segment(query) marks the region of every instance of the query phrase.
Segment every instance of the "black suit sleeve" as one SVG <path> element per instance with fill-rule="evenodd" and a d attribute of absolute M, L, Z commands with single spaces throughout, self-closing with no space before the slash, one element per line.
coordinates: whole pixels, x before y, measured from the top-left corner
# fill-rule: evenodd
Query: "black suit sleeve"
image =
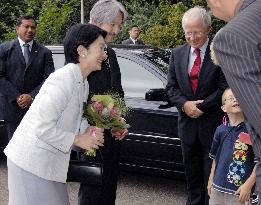
<path fill-rule="evenodd" d="M 52 56 L 52 52 L 48 49 L 44 47 L 43 46 L 44 52 L 44 67 L 43 65 L 44 73 L 42 79 L 42 83 L 33 89 L 29 94 L 33 97 L 35 97 L 38 93 L 42 85 L 48 76 L 53 72 L 54 72 L 55 68 L 54 69 L 54 64 Z"/>
<path fill-rule="evenodd" d="M 167 77 L 168 82 L 166 86 L 166 91 L 168 96 L 171 103 L 179 109 L 181 109 L 184 104 L 187 100 L 187 99 L 182 93 L 178 84 L 177 79 L 175 68 L 175 49 L 172 51 L 169 63 L 169 69 Z"/>
<path fill-rule="evenodd" d="M 220 68 L 220 67 L 215 66 L 213 69 L 219 69 L 219 76 L 217 88 L 214 92 L 204 99 L 203 103 L 197 106 L 201 111 L 205 112 L 212 109 L 213 108 L 220 107 L 221 103 L 221 101 L 222 95 L 224 91 L 228 86 L 224 75 Z"/>
<path fill-rule="evenodd" d="M 7 96 L 8 101 L 11 102 L 15 101 L 18 95 L 19 97 L 20 93 L 16 87 L 8 80 L 7 68 L 8 64 L 7 59 L 9 54 L 12 50 L 12 46 L 14 42 L 15 41 L 11 41 L 1 45 L 0 48 L 0 92 L 6 96 Z"/>

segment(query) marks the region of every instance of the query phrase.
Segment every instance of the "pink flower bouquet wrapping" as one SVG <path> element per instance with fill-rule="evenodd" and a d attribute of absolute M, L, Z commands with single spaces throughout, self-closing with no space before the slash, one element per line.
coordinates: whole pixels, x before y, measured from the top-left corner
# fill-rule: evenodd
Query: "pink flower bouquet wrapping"
<path fill-rule="evenodd" d="M 106 94 L 104 95 L 93 95 L 89 104 L 84 104 L 84 110 L 83 117 L 87 118 L 89 124 L 97 127 L 105 129 L 120 130 L 126 129 L 130 127 L 130 125 L 126 123 L 125 119 L 124 118 L 127 114 L 129 111 L 128 107 L 127 107 L 122 99 L 116 94 Z M 88 151 L 85 153 L 89 156 L 96 156 L 96 152 L 97 151 L 93 150 L 92 151 Z"/>

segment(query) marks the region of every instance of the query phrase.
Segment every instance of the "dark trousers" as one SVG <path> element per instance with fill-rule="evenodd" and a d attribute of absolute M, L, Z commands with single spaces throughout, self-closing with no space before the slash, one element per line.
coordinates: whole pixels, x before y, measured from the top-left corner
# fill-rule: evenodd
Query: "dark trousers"
<path fill-rule="evenodd" d="M 115 205 L 117 183 L 119 172 L 119 168 L 120 146 L 120 142 L 113 137 L 107 132 L 105 135 L 105 140 L 104 147 L 101 149 L 103 165 L 103 179 L 102 186 L 94 185 L 89 185 L 81 182 L 78 196 L 78 205 Z"/>
<path fill-rule="evenodd" d="M 6 122 L 6 128 L 8 137 L 8 141 L 10 141 L 16 129 L 20 123 L 21 122 Z"/>
<path fill-rule="evenodd" d="M 199 140 L 197 140 L 191 145 L 189 145 L 182 143 L 183 162 L 184 162 L 185 170 L 187 185 L 187 195 L 188 193 L 186 205 L 208 205 L 209 203 L 209 197 L 207 192 L 207 188 L 208 180 L 211 168 L 212 161 L 209 157 L 209 153 L 211 147 L 202 145 Z"/>

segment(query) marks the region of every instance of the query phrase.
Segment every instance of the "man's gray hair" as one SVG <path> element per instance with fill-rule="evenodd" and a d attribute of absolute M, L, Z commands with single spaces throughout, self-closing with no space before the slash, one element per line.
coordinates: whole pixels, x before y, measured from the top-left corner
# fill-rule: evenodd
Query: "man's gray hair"
<path fill-rule="evenodd" d="M 182 24 L 183 30 L 186 22 L 187 21 L 191 21 L 201 19 L 203 23 L 204 26 L 209 27 L 211 26 L 211 16 L 210 12 L 208 12 L 203 8 L 199 6 L 195 6 L 184 13 L 182 20 Z"/>
<path fill-rule="evenodd" d="M 106 23 L 113 23 L 114 20 L 119 12 L 122 12 L 123 16 L 123 23 L 127 18 L 128 14 L 124 7 L 121 3 L 116 0 L 98 0 L 100 1 L 96 2 L 90 12 L 90 23 L 95 23 L 99 24 Z"/>

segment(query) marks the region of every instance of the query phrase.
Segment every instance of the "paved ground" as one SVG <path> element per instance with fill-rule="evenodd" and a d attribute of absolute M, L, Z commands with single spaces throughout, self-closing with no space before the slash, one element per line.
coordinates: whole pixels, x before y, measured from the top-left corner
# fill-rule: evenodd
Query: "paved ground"
<path fill-rule="evenodd" d="M 163 178 L 152 177 L 141 175 L 126 173 L 122 173 L 119 180 L 116 205 L 185 205 L 185 186 L 184 182 L 176 181 Z M 8 203 L 7 175 L 7 171 L 5 163 L 1 159 L 0 166 L 0 205 L 7 205 Z M 70 201 L 71 205 L 77 205 L 77 195 L 79 184 L 77 183 L 69 183 L 68 189 L 70 197 Z"/>

